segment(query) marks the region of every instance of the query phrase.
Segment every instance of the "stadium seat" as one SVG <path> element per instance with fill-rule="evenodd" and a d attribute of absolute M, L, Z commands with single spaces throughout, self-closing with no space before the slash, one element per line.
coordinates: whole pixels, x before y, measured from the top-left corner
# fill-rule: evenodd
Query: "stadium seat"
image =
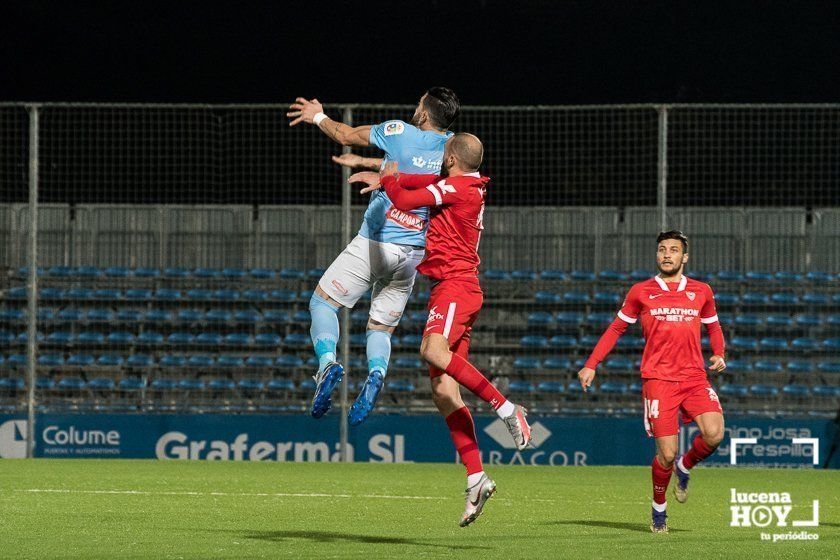
<path fill-rule="evenodd" d="M 191 301 L 210 301 L 213 297 L 213 291 L 206 289 L 190 289 L 185 293 L 185 298 Z"/>
<path fill-rule="evenodd" d="M 75 393 L 82 391 L 86 386 L 86 382 L 81 377 L 75 376 L 66 376 L 59 380 L 57 387 L 59 391 Z"/>
<path fill-rule="evenodd" d="M 283 345 L 289 348 L 298 349 L 311 349 L 311 341 L 309 335 L 301 333 L 293 333 L 286 336 L 283 340 Z"/>
<path fill-rule="evenodd" d="M 778 373 L 782 373 L 784 370 L 782 363 L 777 361 L 767 360 L 760 360 L 755 362 L 753 369 L 755 372 L 762 373 L 768 373 L 773 374 Z"/>
<path fill-rule="evenodd" d="M 232 346 L 251 346 L 253 343 L 253 339 L 251 335 L 247 333 L 238 332 L 236 333 L 231 333 L 224 336 L 223 341 L 225 345 Z"/>
<path fill-rule="evenodd" d="M 131 309 L 122 309 L 117 312 L 117 321 L 123 323 L 136 323 L 141 322 L 144 318 L 144 313 L 140 311 Z"/>
<path fill-rule="evenodd" d="M 590 271 L 580 270 L 575 270 L 570 273 L 570 277 L 573 281 L 578 282 L 593 282 L 596 280 L 596 276 L 594 272 Z"/>
<path fill-rule="evenodd" d="M 264 356 L 254 355 L 247 358 L 244 363 L 245 367 L 256 368 L 268 368 L 274 366 L 274 360 L 272 357 Z"/>
<path fill-rule="evenodd" d="M 637 381 L 632 383 L 631 383 L 628 388 L 628 393 L 637 394 L 641 394 L 642 392 L 642 383 L 641 383 Z"/>
<path fill-rule="evenodd" d="M 122 299 L 122 294 L 121 290 L 117 289 L 112 289 L 98 289 L 93 291 L 92 296 L 93 299 L 104 301 L 118 301 Z"/>
<path fill-rule="evenodd" d="M 590 334 L 581 336 L 578 340 L 578 345 L 590 351 L 597 344 L 600 338 L 599 334 Z"/>
<path fill-rule="evenodd" d="M 261 268 L 254 268 L 249 271 L 249 273 L 252 277 L 256 279 L 273 279 L 276 275 L 275 271 L 271 269 Z"/>
<path fill-rule="evenodd" d="M 500 270 L 495 270 L 491 269 L 483 272 L 482 276 L 486 280 L 506 280 L 510 277 L 508 273 L 504 271 Z"/>
<path fill-rule="evenodd" d="M 241 268 L 233 267 L 227 267 L 222 270 L 221 274 L 224 278 L 231 279 L 240 279 L 245 277 L 249 272 Z"/>
<path fill-rule="evenodd" d="M 219 301 L 238 301 L 241 297 L 240 291 L 229 289 L 216 289 L 212 295 L 212 299 Z"/>
<path fill-rule="evenodd" d="M 748 271 L 745 275 L 745 281 L 752 283 L 763 283 L 772 282 L 774 278 L 773 274 L 768 272 L 762 271 Z"/>
<path fill-rule="evenodd" d="M 787 315 L 771 315 L 766 318 L 766 322 L 767 326 L 777 329 L 788 328 L 793 326 L 794 322 L 793 318 Z"/>
<path fill-rule="evenodd" d="M 72 332 L 66 331 L 57 331 L 52 333 L 51 333 L 46 337 L 46 341 L 48 344 L 63 345 L 67 345 L 73 342 L 74 336 Z"/>
<path fill-rule="evenodd" d="M 54 380 L 50 378 L 46 377 L 37 377 L 35 386 L 37 390 L 42 391 L 50 391 L 54 389 L 56 384 Z"/>
<path fill-rule="evenodd" d="M 420 346 L 422 342 L 422 336 L 419 334 L 409 334 L 401 337 L 401 342 L 402 346 L 406 348 L 415 350 L 419 350 Z"/>
<path fill-rule="evenodd" d="M 585 319 L 583 314 L 579 312 L 558 312 L 555 318 L 557 324 L 561 326 L 573 327 L 577 327 L 583 323 Z"/>
<path fill-rule="evenodd" d="M 193 277 L 202 279 L 219 278 L 220 274 L 219 270 L 212 268 L 200 267 L 194 269 L 191 273 Z"/>
<path fill-rule="evenodd" d="M 170 334 L 167 338 L 167 344 L 172 345 L 186 345 L 193 344 L 195 340 L 195 336 L 191 333 L 185 332 L 175 332 Z"/>
<path fill-rule="evenodd" d="M 619 339 L 616 345 L 617 348 L 626 349 L 643 349 L 645 345 L 645 341 L 642 337 L 631 335 L 625 335 Z"/>
<path fill-rule="evenodd" d="M 586 292 L 574 291 L 569 291 L 564 293 L 562 297 L 562 301 L 567 304 L 582 305 L 588 304 L 591 300 L 590 294 Z"/>
<path fill-rule="evenodd" d="M 727 367 L 726 371 L 728 374 L 743 373 L 747 373 L 753 371 L 753 366 L 751 362 L 746 360 L 733 359 L 726 361 Z"/>
<path fill-rule="evenodd" d="M 160 276 L 160 270 L 155 268 L 143 267 L 134 269 L 134 276 L 140 278 L 156 278 Z"/>
<path fill-rule="evenodd" d="M 833 277 L 832 275 L 824 272 L 813 271 L 806 274 L 805 278 L 808 282 L 816 284 L 824 284 L 832 281 Z"/>
<path fill-rule="evenodd" d="M 220 355 L 216 361 L 215 366 L 222 368 L 238 368 L 244 366 L 244 360 L 241 356 L 225 355 Z"/>
<path fill-rule="evenodd" d="M 186 278 L 190 277 L 191 273 L 188 269 L 177 267 L 165 268 L 162 275 L 167 278 Z"/>
<path fill-rule="evenodd" d="M 791 306 L 795 305 L 799 303 L 799 299 L 794 293 L 788 292 L 780 292 L 772 295 L 770 299 L 775 305 Z"/>
<path fill-rule="evenodd" d="M 622 298 L 619 294 L 610 292 L 597 292 L 594 294 L 593 301 L 594 303 L 602 305 L 606 305 L 617 306 L 621 304 Z"/>
<path fill-rule="evenodd" d="M 188 324 L 200 322 L 205 319 L 205 315 L 203 311 L 197 310 L 187 309 L 183 309 L 178 311 L 175 317 L 175 322 L 183 324 Z"/>
<path fill-rule="evenodd" d="M 815 351 L 819 349 L 819 343 L 815 339 L 806 337 L 801 337 L 794 339 L 791 343 L 791 349 L 796 352 L 811 352 Z"/>
<path fill-rule="evenodd" d="M 822 350 L 828 352 L 836 354 L 840 353 L 840 338 L 831 338 L 823 341 L 821 345 Z"/>
<path fill-rule="evenodd" d="M 262 392 L 265 387 L 265 383 L 261 380 L 244 378 L 240 380 L 237 384 L 237 388 L 242 392 L 247 395 L 253 396 Z"/>
<path fill-rule="evenodd" d="M 512 393 L 530 393 L 534 392 L 534 387 L 532 383 L 525 381 L 521 381 L 517 380 L 515 381 L 511 381 L 509 385 L 509 391 Z"/>
<path fill-rule="evenodd" d="M 394 369 L 411 370 L 417 371 L 427 369 L 425 370 L 429 369 L 424 367 L 423 361 L 418 358 L 412 357 L 397 357 L 393 362 Z"/>
<path fill-rule="evenodd" d="M 179 355 L 174 355 L 168 354 L 161 357 L 159 364 L 161 367 L 170 368 L 178 368 L 186 366 L 187 362 L 186 358 Z"/>
<path fill-rule="evenodd" d="M 510 275 L 512 280 L 534 280 L 537 278 L 537 274 L 533 270 L 527 269 L 513 270 Z"/>
<path fill-rule="evenodd" d="M 162 288 L 158 288 L 155 292 L 153 298 L 159 301 L 176 301 L 181 299 L 181 291 L 174 289 Z"/>
<path fill-rule="evenodd" d="M 114 267 L 109 267 L 104 270 L 104 276 L 112 278 L 126 278 L 130 277 L 132 273 L 131 270 L 126 267 L 116 266 L 112 266 Z"/>
<path fill-rule="evenodd" d="M 282 368 L 295 368 L 302 367 L 304 364 L 303 360 L 298 356 L 292 355 L 280 355 L 276 360 L 276 366 Z"/>
<path fill-rule="evenodd" d="M 153 391 L 160 392 L 168 392 L 173 391 L 177 389 L 178 383 L 176 380 L 167 378 L 158 378 L 151 382 L 150 386 Z"/>
<path fill-rule="evenodd" d="M 840 329 L 840 314 L 832 314 L 827 317 L 825 322 L 825 326 L 832 330 Z"/>
<path fill-rule="evenodd" d="M 571 336 L 557 335 L 552 337 L 548 342 L 548 345 L 556 349 L 572 349 L 576 347 L 578 343 L 577 339 Z"/>
<path fill-rule="evenodd" d="M 731 342 L 731 346 L 735 349 L 743 351 L 757 351 L 759 346 L 758 347 L 758 342 L 755 338 L 751 337 L 739 337 L 737 336 L 732 338 Z"/>
<path fill-rule="evenodd" d="M 90 323 L 112 323 L 115 317 L 115 313 L 109 309 L 92 309 L 87 311 L 86 316 L 86 320 Z"/>
<path fill-rule="evenodd" d="M 59 367 L 64 365 L 64 360 L 63 355 L 59 354 L 42 354 L 37 357 L 37 363 L 39 366 L 54 367 Z"/>
<path fill-rule="evenodd" d="M 614 270 L 606 269 L 598 273 L 598 280 L 605 282 L 617 282 L 624 281 L 628 279 L 628 275 L 624 273 Z"/>
<path fill-rule="evenodd" d="M 60 278 L 71 278 L 74 274 L 74 270 L 72 267 L 64 266 L 54 266 L 49 268 L 47 272 L 49 276 Z"/>
<path fill-rule="evenodd" d="M 274 333 L 259 333 L 254 338 L 254 344 L 258 346 L 262 346 L 275 347 L 281 345 L 282 339 L 278 334 Z"/>
<path fill-rule="evenodd" d="M 213 367 L 215 361 L 213 357 L 205 354 L 193 354 L 188 357 L 187 362 L 187 366 L 193 368 L 208 368 Z"/>
<path fill-rule="evenodd" d="M 152 357 L 148 355 L 144 354 L 134 354 L 128 358 L 125 362 L 128 367 L 138 368 L 142 368 L 149 367 L 154 365 L 154 361 Z"/>
<path fill-rule="evenodd" d="M 544 369 L 556 371 L 567 371 L 571 370 L 572 366 L 571 360 L 567 358 L 557 357 L 551 357 L 546 359 L 545 359 L 542 365 Z"/>
<path fill-rule="evenodd" d="M 68 358 L 66 363 L 68 366 L 79 367 L 86 367 L 90 366 L 94 364 L 95 360 L 94 356 L 87 354 L 73 354 Z"/>
<path fill-rule="evenodd" d="M 812 372 L 813 368 L 812 364 L 808 361 L 798 360 L 794 360 L 787 363 L 786 367 L 788 371 L 793 374 L 808 374 Z"/>
<path fill-rule="evenodd" d="M 812 387 L 813 394 L 818 397 L 829 398 L 840 397 L 840 386 L 831 386 L 820 385 Z"/>
<path fill-rule="evenodd" d="M 115 385 L 114 380 L 110 378 L 106 377 L 98 377 L 89 381 L 87 385 L 88 389 L 93 391 L 104 392 L 109 392 L 113 390 Z"/>
<path fill-rule="evenodd" d="M 188 392 L 193 391 L 200 391 L 204 390 L 205 384 L 203 380 L 199 379 L 183 379 L 178 382 L 178 389 L 182 391 Z"/>
<path fill-rule="evenodd" d="M 128 345 L 133 343 L 135 339 L 135 335 L 131 332 L 119 331 L 110 333 L 107 337 L 107 343 L 115 345 Z"/>
<path fill-rule="evenodd" d="M 819 363 L 817 367 L 818 371 L 822 373 L 831 374 L 840 374 L 840 362 L 833 362 L 825 361 Z"/>
<path fill-rule="evenodd" d="M 793 397 L 802 398 L 809 397 L 811 392 L 808 386 L 801 384 L 788 384 L 783 387 L 782 390 L 783 395 Z"/>
<path fill-rule="evenodd" d="M 567 389 L 568 393 L 572 394 L 576 394 L 580 395 L 583 394 L 583 390 L 579 382 L 576 380 L 571 382 L 567 385 Z M 588 394 L 596 393 L 598 388 L 594 384 L 586 389 Z"/>
<path fill-rule="evenodd" d="M 297 297 L 296 292 L 291 290 L 285 289 L 271 290 L 269 294 L 269 298 L 271 301 L 282 302 L 286 302 L 288 303 L 296 301 Z"/>
<path fill-rule="evenodd" d="M 749 387 L 749 391 L 751 395 L 758 397 L 774 397 L 778 395 L 779 391 L 777 387 L 772 385 L 762 384 L 754 384 Z"/>
<path fill-rule="evenodd" d="M 248 301 L 259 302 L 268 301 L 269 297 L 269 292 L 264 290 L 254 289 L 249 289 L 242 292 L 242 299 Z"/>
<path fill-rule="evenodd" d="M 398 393 L 409 393 L 414 391 L 415 387 L 413 383 L 407 380 L 395 379 L 386 381 L 388 391 Z"/>
<path fill-rule="evenodd" d="M 767 294 L 759 292 L 746 292 L 741 298 L 741 302 L 743 305 L 754 306 L 759 306 L 766 305 L 770 302 L 770 298 Z"/>
<path fill-rule="evenodd" d="M 295 323 L 305 324 L 309 324 L 311 320 L 310 312 L 307 310 L 298 310 L 291 316 L 291 321 Z"/>
<path fill-rule="evenodd" d="M 9 309 L 0 311 L 0 322 L 13 322 L 22 321 L 26 318 L 26 314 L 23 310 L 17 309 Z"/>
<path fill-rule="evenodd" d="M 784 352 L 788 350 L 788 343 L 786 339 L 775 337 L 764 337 L 759 342 L 759 346 L 760 350 L 770 352 Z"/>
<path fill-rule="evenodd" d="M 546 381 L 538 383 L 536 390 L 538 393 L 551 394 L 561 394 L 565 392 L 565 387 L 562 382 L 552 381 Z"/>
<path fill-rule="evenodd" d="M 77 322 L 82 320 L 84 314 L 81 310 L 73 308 L 66 308 L 60 311 L 59 311 L 56 317 L 58 321 L 65 322 Z"/>
<path fill-rule="evenodd" d="M 104 367 L 118 367 L 123 365 L 125 360 L 122 356 L 115 354 L 106 354 L 99 356 L 96 361 L 97 366 Z"/>
<path fill-rule="evenodd" d="M 164 335 L 160 333 L 152 331 L 147 331 L 138 335 L 136 342 L 142 345 L 158 345 L 163 343 L 164 339 Z"/>
<path fill-rule="evenodd" d="M 539 370 L 542 366 L 540 359 L 535 357 L 518 357 L 514 359 L 513 365 L 514 369 L 519 370 L 525 370 L 534 371 Z"/>
<path fill-rule="evenodd" d="M 288 312 L 283 310 L 268 310 L 263 312 L 263 319 L 266 323 L 277 324 L 286 324 L 292 321 Z"/>
<path fill-rule="evenodd" d="M 723 292 L 717 292 L 714 297 L 717 305 L 721 307 L 728 307 L 737 305 L 739 303 L 740 299 L 738 295 L 733 293 Z"/>
<path fill-rule="evenodd" d="M 146 387 L 146 380 L 143 378 L 130 377 L 126 377 L 121 379 L 118 386 L 121 391 L 128 392 L 136 392 L 140 391 Z"/>
<path fill-rule="evenodd" d="M 548 340 L 545 336 L 533 335 L 523 336 L 520 340 L 520 345 L 527 348 L 543 348 L 548 346 Z"/>
<path fill-rule="evenodd" d="M 212 309 L 205 314 L 205 319 L 208 323 L 215 324 L 222 324 L 230 322 L 232 315 L 230 311 L 219 309 Z"/>
<path fill-rule="evenodd" d="M 807 314 L 800 314 L 795 317 L 795 322 L 797 326 L 804 328 L 817 328 L 822 326 L 823 322 L 822 316 L 817 315 Z"/>
<path fill-rule="evenodd" d="M 634 269 L 630 274 L 630 280 L 637 282 L 646 280 L 650 279 L 654 275 L 651 271 L 644 269 Z"/>
<path fill-rule="evenodd" d="M 28 341 L 28 332 L 21 332 L 16 338 L 16 343 L 25 345 Z M 37 331 L 36 336 L 36 340 L 40 343 L 44 341 L 45 337 L 43 333 Z"/>
<path fill-rule="evenodd" d="M 544 311 L 538 311 L 536 312 L 529 313 L 527 321 L 529 327 L 545 327 L 550 325 L 554 322 L 554 318 L 552 314 L 548 312 Z"/>
<path fill-rule="evenodd" d="M 560 270 L 545 270 L 540 273 L 540 279 L 547 281 L 564 281 L 568 280 L 568 275 L 564 271 Z"/>
<path fill-rule="evenodd" d="M 716 275 L 716 279 L 721 282 L 739 282 L 742 280 L 742 276 L 739 272 L 735 271 L 727 270 L 720 270 Z"/>
<path fill-rule="evenodd" d="M 603 383 L 599 386 L 600 392 L 608 394 L 625 394 L 628 392 L 628 388 L 626 384 L 618 382 L 608 381 Z"/>
<path fill-rule="evenodd" d="M 780 271 L 775 273 L 775 278 L 778 282 L 787 284 L 801 282 L 804 277 L 802 274 L 794 272 L 786 271 Z"/>
<path fill-rule="evenodd" d="M 613 372 L 631 372 L 635 370 L 635 365 L 631 359 L 624 357 L 617 356 L 617 357 L 608 358 L 604 364 L 604 368 L 608 371 Z"/>
<path fill-rule="evenodd" d="M 195 337 L 195 344 L 206 346 L 217 346 L 221 345 L 222 341 L 222 337 L 219 333 L 213 332 L 202 332 Z"/>
<path fill-rule="evenodd" d="M 289 379 L 276 378 L 270 380 L 267 384 L 267 389 L 272 392 L 282 392 L 293 391 L 295 390 L 295 386 L 293 381 Z"/>
<path fill-rule="evenodd" d="M 146 301 L 150 300 L 152 298 L 152 294 L 151 290 L 147 289 L 129 289 L 125 291 L 125 299 L 129 300 Z"/>
<path fill-rule="evenodd" d="M 830 300 L 826 294 L 816 293 L 807 293 L 803 295 L 801 300 L 804 304 L 812 306 L 821 306 L 828 305 Z"/>
<path fill-rule="evenodd" d="M 145 317 L 145 321 L 151 323 L 168 323 L 173 321 L 173 315 L 172 311 L 159 309 L 153 309 L 146 312 Z"/>
<path fill-rule="evenodd" d="M 536 303 L 547 304 L 557 303 L 563 300 L 561 295 L 546 291 L 539 291 L 535 293 L 534 298 Z"/>
<path fill-rule="evenodd" d="M 762 318 L 756 315 L 748 314 L 742 314 L 736 316 L 734 320 L 736 326 L 750 328 L 756 328 L 761 326 L 764 322 Z"/>

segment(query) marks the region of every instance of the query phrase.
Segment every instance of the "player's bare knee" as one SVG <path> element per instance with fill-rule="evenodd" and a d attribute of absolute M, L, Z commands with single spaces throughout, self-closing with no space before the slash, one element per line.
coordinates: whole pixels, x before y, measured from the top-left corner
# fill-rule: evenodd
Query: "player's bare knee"
<path fill-rule="evenodd" d="M 451 352 L 444 346 L 442 346 L 434 341 L 434 339 L 430 337 L 425 337 L 421 345 L 420 354 L 423 360 L 429 364 L 439 369 L 444 370 L 448 365 Z"/>
<path fill-rule="evenodd" d="M 669 450 L 660 450 L 657 454 L 657 458 L 661 466 L 667 469 L 672 467 L 676 459 L 676 451 L 668 449 Z"/>
<path fill-rule="evenodd" d="M 722 424 L 706 430 L 707 431 L 701 435 L 706 444 L 712 447 L 717 448 L 723 440 L 724 432 Z"/>

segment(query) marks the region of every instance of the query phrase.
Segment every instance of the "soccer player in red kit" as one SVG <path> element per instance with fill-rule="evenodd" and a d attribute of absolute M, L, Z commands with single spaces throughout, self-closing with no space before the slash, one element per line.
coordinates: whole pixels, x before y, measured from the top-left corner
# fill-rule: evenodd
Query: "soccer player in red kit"
<path fill-rule="evenodd" d="M 713 453 L 723 439 L 724 425 L 722 409 L 717 395 L 707 379 L 701 345 L 700 323 L 707 327 L 712 353 L 708 370 L 719 373 L 725 369 L 724 355 L 725 343 L 716 312 L 713 293 L 709 285 L 684 276 L 683 271 L 688 259 L 688 239 L 681 231 L 669 231 L 658 235 L 657 264 L 660 273 L 651 279 L 632 286 L 617 317 L 602 336 L 578 376 L 584 391 L 592 384 L 597 365 L 604 360 L 628 326 L 640 319 L 646 343 L 642 359 L 641 372 L 643 381 L 644 421 L 648 435 L 655 438 L 657 452 L 652 464 L 653 495 L 651 531 L 667 533 L 666 514 L 666 493 L 672 473 L 678 477 L 673 491 L 678 502 L 686 502 L 690 469 Z M 680 414 L 684 422 L 695 421 L 700 431 L 688 452 L 677 460 Z"/>
<path fill-rule="evenodd" d="M 483 157 L 483 148 L 477 137 L 466 133 L 456 133 L 445 145 L 441 175 L 396 174 L 396 166 L 387 165 L 380 176 L 369 171 L 350 176 L 350 182 L 362 181 L 372 186 L 362 190 L 368 192 L 381 185 L 396 208 L 403 211 L 425 206 L 431 209 L 425 257 L 416 270 L 432 280 L 428 317 L 420 352 L 429 365 L 434 403 L 445 418 L 455 447 L 467 471 L 466 508 L 459 525 L 467 526 L 480 515 L 487 500 L 495 491 L 496 484 L 484 473 L 472 416 L 460 397 L 459 383 L 490 404 L 505 423 L 520 451 L 529 445 L 531 434 L 524 408 L 507 400 L 468 360 L 471 329 L 483 304 L 483 294 L 478 281 L 478 248 L 482 226 L 487 179 L 477 172 Z"/>

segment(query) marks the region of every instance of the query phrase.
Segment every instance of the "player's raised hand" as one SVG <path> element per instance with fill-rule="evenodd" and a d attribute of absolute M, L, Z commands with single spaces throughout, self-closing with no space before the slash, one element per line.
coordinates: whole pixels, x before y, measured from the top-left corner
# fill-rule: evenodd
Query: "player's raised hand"
<path fill-rule="evenodd" d="M 594 369 L 585 367 L 578 372 L 579 381 L 584 392 L 587 392 L 587 388 L 591 386 L 594 379 L 596 373 Z"/>
<path fill-rule="evenodd" d="M 332 160 L 333 162 L 345 167 L 354 168 L 361 167 L 363 164 L 363 158 L 358 155 L 350 153 L 344 153 L 339 156 L 332 156 Z"/>
<path fill-rule="evenodd" d="M 372 171 L 362 171 L 364 172 L 359 172 L 352 175 L 348 178 L 348 183 L 354 183 L 359 182 L 366 183 L 368 186 L 360 190 L 360 194 L 365 194 L 381 188 L 380 181 L 380 174 Z"/>
<path fill-rule="evenodd" d="M 717 355 L 713 355 L 710 359 L 710 364 L 708 367 L 709 370 L 714 373 L 721 373 L 726 369 L 726 365 L 723 357 Z"/>
<path fill-rule="evenodd" d="M 324 111 L 322 105 L 317 99 L 307 100 L 299 96 L 289 107 L 290 111 L 287 113 L 287 117 L 291 118 L 289 125 L 294 126 L 302 122 L 312 124 L 315 115 Z"/>

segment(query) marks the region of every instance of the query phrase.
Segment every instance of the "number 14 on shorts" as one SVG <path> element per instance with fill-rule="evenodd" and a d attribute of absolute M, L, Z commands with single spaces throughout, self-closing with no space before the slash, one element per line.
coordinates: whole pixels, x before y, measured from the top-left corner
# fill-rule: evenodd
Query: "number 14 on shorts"
<path fill-rule="evenodd" d="M 644 399 L 644 413 L 646 418 L 655 419 L 659 417 L 659 399 Z"/>

